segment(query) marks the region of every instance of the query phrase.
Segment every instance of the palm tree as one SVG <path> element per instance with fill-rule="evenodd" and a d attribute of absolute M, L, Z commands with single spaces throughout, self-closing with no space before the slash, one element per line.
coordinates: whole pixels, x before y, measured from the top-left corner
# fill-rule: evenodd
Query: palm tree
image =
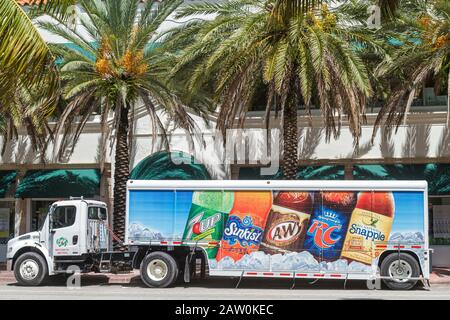
<path fill-rule="evenodd" d="M 150 117 L 155 142 L 159 132 L 163 137 L 165 146 L 169 148 L 164 125 L 160 118 L 159 107 L 172 118 L 177 126 L 192 131 L 196 125 L 175 93 L 183 94 L 165 82 L 167 67 L 158 43 L 154 42 L 157 37 L 156 31 L 160 25 L 180 4 L 181 0 L 167 0 L 158 5 L 153 1 L 148 1 L 143 4 L 138 0 L 107 0 L 103 1 L 81 0 L 79 4 L 85 13 L 80 19 L 81 25 L 87 32 L 88 36 L 81 35 L 76 29 L 71 29 L 63 23 L 41 22 L 39 25 L 46 30 L 63 38 L 76 46 L 58 45 L 53 47 L 53 52 L 61 58 L 60 73 L 61 79 L 64 84 L 64 97 L 69 103 L 62 113 L 59 122 L 55 129 L 55 135 L 61 142 L 55 146 L 55 156 L 62 157 L 67 150 L 71 151 L 90 116 L 95 112 L 101 113 L 102 137 L 103 145 L 106 144 L 109 115 L 113 115 L 113 127 L 115 131 L 115 153 L 113 223 L 113 229 L 120 239 L 124 238 L 126 194 L 126 183 L 129 176 L 130 136 L 134 131 L 130 127 L 134 120 L 135 108 L 141 102 Z M 199 109 L 201 104 L 192 103 L 193 108 Z M 56 21 L 60 22 L 58 15 L 51 15 Z M 73 131 L 71 125 L 76 119 L 77 123 Z M 121 246 L 115 242 L 116 247 Z"/>
<path fill-rule="evenodd" d="M 283 146 L 283 171 L 285 179 L 296 179 L 298 159 L 298 141 L 297 110 L 302 104 L 308 115 L 311 107 L 318 106 L 323 114 L 327 138 L 339 135 L 343 115 L 347 116 L 350 130 L 357 141 L 360 134 L 366 100 L 372 93 L 368 72 L 358 52 L 358 47 L 363 48 L 375 46 L 365 30 L 361 30 L 362 24 L 355 21 L 344 21 L 339 10 L 333 11 L 328 8 L 327 1 L 285 0 L 229 0 L 219 4 L 211 3 L 195 4 L 182 8 L 178 14 L 178 18 L 204 14 L 216 15 L 212 21 L 193 20 L 182 27 L 167 34 L 169 44 L 179 52 L 177 63 L 173 70 L 173 74 L 188 69 L 191 74 L 188 84 L 190 90 L 195 91 L 213 80 L 216 100 L 220 107 L 217 126 L 223 132 L 237 123 L 241 127 L 261 79 L 267 88 L 266 126 L 268 126 L 271 111 L 282 114 Z"/>
<path fill-rule="evenodd" d="M 391 84 L 391 90 L 387 101 L 379 113 L 375 125 L 374 135 L 378 126 L 384 122 L 388 127 L 397 126 L 406 122 L 406 118 L 416 94 L 430 77 L 434 78 L 438 86 L 447 84 L 448 103 L 447 123 L 450 123 L 450 3 L 446 0 L 417 0 L 400 2 L 400 6 L 397 10 L 397 15 L 389 27 L 392 31 L 385 34 L 392 39 L 396 39 L 400 44 L 396 43 L 391 46 L 392 53 L 390 58 L 385 60 L 378 68 L 377 76 Z"/>
<path fill-rule="evenodd" d="M 41 84 L 41 90 L 45 87 L 47 95 L 51 97 L 58 85 L 57 72 L 53 64 L 54 58 L 49 49 L 49 47 L 34 26 L 31 19 L 18 3 L 14 0 L 2 0 L 0 3 L 0 111 L 5 112 L 8 108 L 9 103 L 15 92 L 16 87 L 20 85 L 30 86 L 34 84 Z M 31 4 L 36 3 L 40 4 L 34 8 L 35 11 L 55 13 L 59 13 L 63 18 L 67 17 L 67 9 L 76 2 L 73 0 L 55 0 L 46 2 L 34 0 Z M 42 86 L 43 82 L 47 86 Z"/>
<path fill-rule="evenodd" d="M 1 149 L 1 156 L 5 153 L 8 143 L 15 140 L 19 137 L 19 131 L 24 130 L 29 138 L 31 146 L 35 152 L 40 152 L 39 157 L 42 162 L 46 161 L 45 155 L 49 140 L 52 138 L 52 133 L 47 121 L 48 117 L 52 115 L 60 102 L 57 94 L 53 94 L 49 97 L 46 92 L 42 92 L 40 87 L 36 85 L 30 87 L 23 84 L 16 87 L 9 101 L 7 106 L 4 106 L 5 112 L 0 113 L 0 133 L 3 138 L 3 143 Z"/>

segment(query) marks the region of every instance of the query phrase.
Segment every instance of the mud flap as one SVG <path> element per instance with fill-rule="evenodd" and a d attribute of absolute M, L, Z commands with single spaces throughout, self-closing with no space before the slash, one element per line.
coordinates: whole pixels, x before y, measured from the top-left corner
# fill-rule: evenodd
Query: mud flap
<path fill-rule="evenodd" d="M 191 278 L 190 269 L 190 254 L 188 255 L 186 255 L 185 263 L 184 274 L 184 282 L 186 283 L 190 283 Z"/>

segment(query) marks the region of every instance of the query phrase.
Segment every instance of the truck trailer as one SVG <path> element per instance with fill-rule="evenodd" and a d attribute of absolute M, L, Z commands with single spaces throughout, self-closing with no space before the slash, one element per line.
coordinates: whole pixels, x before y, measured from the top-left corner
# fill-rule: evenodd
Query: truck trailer
<path fill-rule="evenodd" d="M 192 275 L 209 276 L 279 278 L 362 280 L 382 280 L 389 289 L 411 289 L 420 281 L 426 283 L 430 275 L 431 252 L 428 245 L 428 210 L 426 181 L 277 181 L 251 180 L 193 181 L 167 180 L 129 180 L 127 184 L 127 198 L 124 245 L 128 250 L 111 251 L 112 238 L 116 238 L 110 226 L 106 203 L 80 198 L 56 202 L 50 206 L 49 213 L 39 231 L 31 232 L 8 241 L 7 256 L 8 269 L 13 270 L 19 285 L 41 285 L 50 276 L 67 273 L 75 267 L 82 272 L 128 272 L 139 268 L 142 280 L 148 287 L 166 287 L 174 285 L 179 280 L 190 283 Z"/>

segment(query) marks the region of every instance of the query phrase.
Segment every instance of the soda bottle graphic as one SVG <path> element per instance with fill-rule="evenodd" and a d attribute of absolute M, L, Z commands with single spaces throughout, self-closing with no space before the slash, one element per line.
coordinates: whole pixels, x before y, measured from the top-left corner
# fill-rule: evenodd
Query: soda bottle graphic
<path fill-rule="evenodd" d="M 235 261 L 240 260 L 245 254 L 249 254 L 254 251 L 258 251 L 263 235 L 264 228 L 267 220 L 268 214 L 272 205 L 272 191 L 236 191 L 234 194 L 234 204 L 229 216 L 223 232 L 219 250 L 216 256 L 216 260 L 219 261 L 224 257 L 229 256 Z"/>
<path fill-rule="evenodd" d="M 292 192 L 280 191 L 274 200 L 274 204 L 270 211 L 265 230 L 263 240 L 261 244 L 261 250 L 268 254 L 272 254 L 294 252 L 298 252 L 302 250 L 308 224 L 311 215 L 313 210 L 313 204 L 311 194 L 307 192 Z"/>
<path fill-rule="evenodd" d="M 227 191 L 194 191 L 192 199 L 192 204 L 189 213 L 183 236 L 184 241 L 204 242 L 215 241 L 213 240 L 219 241 L 221 238 L 225 222 L 227 221 L 228 215 L 232 208 L 234 195 L 233 192 Z M 219 247 L 207 248 L 208 258 L 214 258 Z"/>
<path fill-rule="evenodd" d="M 316 194 L 314 212 L 310 220 L 305 239 L 304 248 L 310 252 L 318 261 L 333 261 L 339 259 L 343 245 L 345 236 L 351 215 L 356 203 L 356 194 L 353 192 L 321 192 Z"/>
<path fill-rule="evenodd" d="M 346 235 L 342 252 L 341 257 L 351 261 L 357 261 L 366 264 L 371 265 L 374 258 L 378 257 L 384 249 L 376 249 L 376 243 L 387 242 L 389 237 L 393 221 L 395 210 L 395 204 L 392 192 L 360 192 L 358 195 L 356 206 L 353 212 Z"/>

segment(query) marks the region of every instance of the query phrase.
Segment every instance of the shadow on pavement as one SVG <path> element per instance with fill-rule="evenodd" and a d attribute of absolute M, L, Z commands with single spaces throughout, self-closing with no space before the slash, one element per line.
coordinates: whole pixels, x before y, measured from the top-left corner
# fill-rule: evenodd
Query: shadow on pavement
<path fill-rule="evenodd" d="M 110 287 L 119 286 L 123 287 L 146 288 L 150 290 L 170 290 L 174 288 L 184 288 L 227 289 L 235 288 L 239 281 L 239 278 L 209 277 L 205 279 L 193 279 L 189 284 L 179 280 L 172 288 L 156 289 L 149 288 L 141 281 L 139 276 L 132 277 L 130 282 L 124 283 L 110 283 L 110 277 L 100 274 L 90 274 L 88 275 L 81 275 L 81 287 L 97 286 Z M 327 280 L 321 279 L 317 281 L 304 279 L 296 279 L 294 289 L 295 290 L 367 290 L 366 281 L 356 281 L 358 280 L 347 281 L 344 289 L 344 280 Z M 272 279 L 244 278 L 241 281 L 237 290 L 252 290 L 256 289 L 267 290 L 284 290 L 291 289 L 293 285 L 293 279 Z M 66 287 L 68 277 L 64 275 L 60 275 L 55 277 L 51 277 L 43 287 Z M 419 284 L 414 290 L 427 290 Z M 18 283 L 11 283 L 7 286 L 15 286 L 19 287 Z"/>
<path fill-rule="evenodd" d="M 91 286 L 108 285 L 109 278 L 107 276 L 99 274 L 100 275 L 81 275 L 81 286 L 84 287 Z M 59 275 L 57 276 L 53 276 L 49 278 L 43 286 L 44 287 L 63 287 L 67 286 L 68 277 L 65 275 Z M 8 286 L 12 286 L 21 287 L 18 283 L 9 283 Z"/>
<path fill-rule="evenodd" d="M 363 290 L 369 290 L 365 281 L 351 280 L 353 281 L 347 281 L 344 288 L 344 280 L 325 280 L 321 279 L 317 281 L 302 279 L 296 279 L 295 283 L 294 290 Z M 243 278 L 237 290 L 259 289 L 264 290 L 282 290 L 291 289 L 293 285 L 292 279 L 271 279 Z M 183 283 L 182 281 L 178 281 L 174 287 L 197 288 L 226 289 L 235 288 L 239 281 L 239 278 L 214 278 L 201 279 L 193 279 L 191 283 Z M 133 283 L 121 285 L 125 287 L 135 287 L 148 288 L 138 277 Z M 420 284 L 414 290 L 425 290 Z M 165 290 L 171 290 L 169 288 Z"/>

